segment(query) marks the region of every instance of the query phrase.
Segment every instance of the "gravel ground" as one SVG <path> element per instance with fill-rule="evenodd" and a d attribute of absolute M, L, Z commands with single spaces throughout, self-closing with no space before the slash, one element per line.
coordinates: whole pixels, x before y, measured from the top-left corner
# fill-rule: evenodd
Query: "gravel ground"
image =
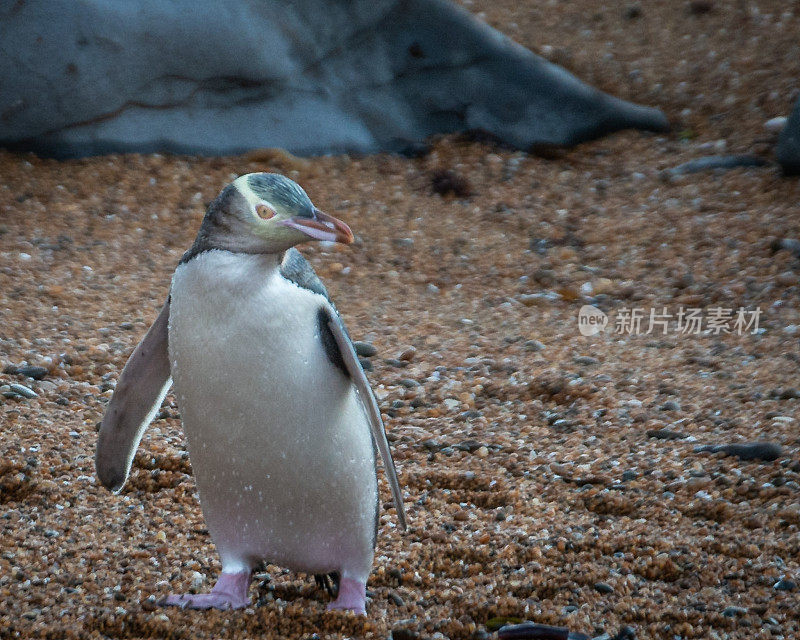
<path fill-rule="evenodd" d="M 450 137 L 434 142 L 431 153 L 417 160 L 392 157 L 297 159 L 274 151 L 221 159 L 124 155 L 59 163 L 0 152 L 0 385 L 21 384 L 37 393 L 2 386 L 0 412 L 0 637 L 55 638 L 387 637 L 480 638 L 506 617 L 560 625 L 591 635 L 632 627 L 637 638 L 790 638 L 800 636 L 800 538 L 799 335 L 800 262 L 775 240 L 800 238 L 800 181 L 780 178 L 774 166 L 675 176 L 664 170 L 711 153 L 769 153 L 774 137 L 762 124 L 789 111 L 800 78 L 797 19 L 785 3 L 678 2 L 604 5 L 582 0 L 568 3 L 473 2 L 466 6 L 515 38 L 618 96 L 663 107 L 677 127 L 668 137 L 626 133 L 543 158 Z M 235 175 L 258 170 L 281 171 L 301 182 L 318 205 L 349 222 L 358 239 L 350 248 L 304 247 L 355 337 L 377 347 L 370 376 L 383 409 L 405 492 L 411 531 L 399 534 L 391 506 L 382 513 L 367 619 L 323 611 L 328 598 L 306 577 L 271 567 L 253 583 L 253 607 L 233 613 L 159 609 L 153 602 L 169 592 L 209 588 L 220 568 L 197 502 L 175 400 L 169 395 L 141 445 L 124 493 L 113 497 L 95 483 L 93 461 L 97 426 L 120 369 L 164 301 L 173 267 L 196 233 L 206 205 Z M 614 331 L 626 308 L 677 314 L 679 308 L 761 310 L 758 333 L 682 334 L 674 325 L 634 335 Z M 700 445 L 768 441 L 781 447 L 771 462 L 696 450 Z M 612 317 L 607 332 L 587 337 L 578 333 L 578 309 L 592 303 Z M 458 193 L 434 193 L 433 184 L 455 186 Z"/>

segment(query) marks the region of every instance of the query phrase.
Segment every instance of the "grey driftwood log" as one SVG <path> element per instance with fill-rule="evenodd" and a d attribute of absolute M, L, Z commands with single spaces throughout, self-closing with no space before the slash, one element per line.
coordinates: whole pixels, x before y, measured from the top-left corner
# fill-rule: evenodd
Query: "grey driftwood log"
<path fill-rule="evenodd" d="M 4 3 L 0 9 L 0 145 L 61 158 L 116 152 L 170 152 L 214 155 L 233 154 L 254 148 L 277 147 L 308 155 L 342 152 L 402 151 L 437 133 L 479 130 L 521 150 L 540 145 L 572 145 L 625 128 L 665 130 L 668 122 L 659 110 L 622 101 L 588 86 L 563 69 L 539 57 L 445 0 L 300 0 L 290 3 L 279 0 L 140 0 L 136 2 L 30 0 Z"/>

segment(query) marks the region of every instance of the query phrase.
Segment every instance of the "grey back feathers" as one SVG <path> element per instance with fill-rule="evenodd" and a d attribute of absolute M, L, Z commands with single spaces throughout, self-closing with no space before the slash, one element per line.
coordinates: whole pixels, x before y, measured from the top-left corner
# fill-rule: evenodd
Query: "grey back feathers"
<path fill-rule="evenodd" d="M 248 175 L 247 184 L 253 192 L 275 206 L 287 210 L 296 211 L 298 215 L 310 218 L 314 215 L 314 206 L 306 193 L 298 184 L 282 175 L 270 173 L 257 173 Z"/>

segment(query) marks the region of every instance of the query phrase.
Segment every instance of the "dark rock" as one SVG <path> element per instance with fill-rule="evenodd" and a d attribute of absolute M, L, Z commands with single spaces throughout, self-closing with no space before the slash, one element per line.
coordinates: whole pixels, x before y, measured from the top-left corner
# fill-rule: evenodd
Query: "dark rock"
<path fill-rule="evenodd" d="M 484 445 L 476 440 L 465 440 L 453 446 L 455 447 L 453 448 L 472 453 Z"/>
<path fill-rule="evenodd" d="M 443 196 L 452 194 L 460 198 L 465 198 L 472 195 L 472 189 L 468 180 L 462 176 L 450 170 L 438 170 L 432 174 L 431 181 L 433 192 Z"/>
<path fill-rule="evenodd" d="M 589 356 L 577 356 L 572 360 L 577 364 L 585 365 L 589 366 L 599 364 L 599 359 Z"/>
<path fill-rule="evenodd" d="M 21 366 L 21 367 L 16 368 L 15 374 L 25 376 L 36 380 L 40 380 L 44 378 L 48 373 L 48 369 L 44 367 L 38 366 Z"/>
<path fill-rule="evenodd" d="M 632 20 L 638 18 L 642 15 L 642 8 L 639 2 L 635 2 L 626 6 L 623 13 L 623 17 L 628 20 Z"/>
<path fill-rule="evenodd" d="M 638 475 L 635 471 L 631 470 L 627 470 L 622 473 L 621 478 L 624 481 L 630 481 L 635 479 L 639 476 Z"/>
<path fill-rule="evenodd" d="M 773 586 L 774 589 L 780 591 L 793 591 L 797 588 L 797 584 L 793 581 L 785 578 L 783 578 L 776 582 Z"/>
<path fill-rule="evenodd" d="M 362 368 L 366 371 L 370 371 L 374 370 L 374 366 L 371 361 L 365 358 L 359 358 L 359 362 Z"/>
<path fill-rule="evenodd" d="M 690 0 L 689 5 L 689 10 L 691 14 L 698 15 L 705 14 L 711 12 L 714 7 L 714 4 L 712 0 Z"/>
<path fill-rule="evenodd" d="M 600 582 L 594 583 L 594 589 L 598 592 L 604 594 L 614 593 L 614 588 L 610 585 L 606 583 Z"/>
<path fill-rule="evenodd" d="M 421 441 L 421 445 L 426 449 L 430 451 L 437 451 L 441 449 L 445 445 L 434 439 L 429 439 L 422 442 Z"/>
<path fill-rule="evenodd" d="M 773 253 L 775 253 L 780 250 L 785 250 L 790 252 L 796 257 L 800 258 L 800 240 L 793 238 L 774 239 L 771 244 L 771 249 Z"/>
<path fill-rule="evenodd" d="M 673 400 L 669 400 L 660 407 L 661 411 L 680 411 L 681 407 L 679 403 Z"/>
<path fill-rule="evenodd" d="M 779 163 L 785 175 L 800 175 L 800 97 L 799 97 L 789 118 L 786 125 L 780 133 L 776 150 L 776 155 Z"/>
<path fill-rule="evenodd" d="M 722 452 L 739 458 L 746 461 L 756 460 L 773 461 L 780 457 L 783 452 L 781 446 L 775 443 L 767 442 L 755 442 L 751 443 L 741 443 L 722 445 L 707 445 L 696 447 L 694 452 L 709 452 L 713 453 Z"/>
<path fill-rule="evenodd" d="M 648 437 L 665 440 L 677 440 L 684 439 L 688 437 L 687 435 L 679 432 L 664 428 L 660 429 L 654 430 L 649 430 L 646 432 Z"/>
<path fill-rule="evenodd" d="M 793 388 L 786 388 L 784 389 L 775 389 L 770 393 L 771 397 L 783 400 L 796 399 L 800 399 L 800 390 Z"/>
<path fill-rule="evenodd" d="M 737 606 L 728 606 L 722 611 L 722 615 L 728 617 L 737 617 L 746 615 L 749 611 L 745 608 Z"/>
<path fill-rule="evenodd" d="M 415 380 L 409 378 L 405 378 L 400 380 L 400 383 L 403 387 L 408 388 L 412 388 L 419 387 L 420 383 Z"/>
<path fill-rule="evenodd" d="M 404 602 L 400 595 L 394 591 L 390 591 L 387 596 L 387 599 L 396 606 L 401 607 L 399 606 L 404 606 Z"/>
<path fill-rule="evenodd" d="M 0 16 L 5 55 L 0 58 L 0 145 L 51 156 L 68 157 L 114 152 L 168 152 L 230 156 L 250 149 L 279 148 L 302 154 L 409 150 L 435 133 L 482 131 L 494 139 L 524 150 L 540 145 L 572 145 L 628 127 L 664 131 L 669 126 L 662 112 L 616 99 L 585 84 L 564 70 L 508 39 L 455 4 L 441 0 L 349 0 L 333 3 L 311 0 L 287 3 L 276 0 L 221 0 L 217 2 L 142 0 L 133 12 L 123 3 L 69 3 L 55 13 L 47 3 L 21 2 Z"/>
<path fill-rule="evenodd" d="M 391 636 L 392 640 L 417 640 L 419 637 L 419 633 L 412 629 L 406 628 L 400 627 L 402 628 L 393 628 L 391 632 Z"/>
<path fill-rule="evenodd" d="M 636 635 L 635 631 L 632 627 L 625 625 L 618 632 L 615 636 L 613 636 L 612 640 L 636 640 Z"/>
<path fill-rule="evenodd" d="M 374 356 L 378 353 L 376 347 L 372 344 L 367 342 L 359 341 L 355 341 L 353 345 L 357 355 L 364 358 L 369 358 Z"/>

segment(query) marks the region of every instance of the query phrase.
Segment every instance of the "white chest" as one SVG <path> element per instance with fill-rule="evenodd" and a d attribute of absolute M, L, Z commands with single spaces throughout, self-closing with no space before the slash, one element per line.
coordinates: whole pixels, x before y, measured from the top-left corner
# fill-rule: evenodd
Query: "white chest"
<path fill-rule="evenodd" d="M 169 347 L 173 379 L 206 521 L 225 562 L 225 553 L 267 558 L 288 566 L 316 566 L 321 563 L 298 554 L 302 531 L 317 531 L 322 538 L 340 535 L 335 524 L 344 514 L 363 531 L 357 538 L 370 539 L 377 491 L 374 454 L 367 419 L 350 380 L 329 361 L 322 345 L 317 310 L 328 301 L 283 279 L 266 257 L 210 251 L 177 268 L 172 283 L 169 335 Z M 334 541 L 320 540 L 315 548 L 327 550 Z"/>

